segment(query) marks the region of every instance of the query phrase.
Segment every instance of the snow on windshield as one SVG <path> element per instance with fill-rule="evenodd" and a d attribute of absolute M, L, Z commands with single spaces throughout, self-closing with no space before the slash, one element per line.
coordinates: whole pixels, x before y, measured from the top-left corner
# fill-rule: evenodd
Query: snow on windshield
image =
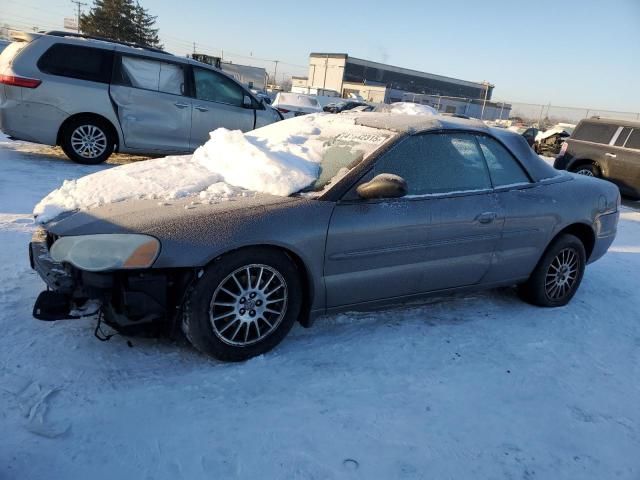
<path fill-rule="evenodd" d="M 172 156 L 124 165 L 95 173 L 78 179 L 64 182 L 62 186 L 49 194 L 36 205 L 34 212 L 38 222 L 43 223 L 51 220 L 63 212 L 89 208 L 130 199 L 154 199 L 169 200 L 197 195 L 200 201 L 215 202 L 236 196 L 262 192 L 285 197 L 303 189 L 320 191 L 337 176 L 371 153 L 395 135 L 391 132 L 358 125 L 349 117 L 327 114 L 313 114 L 275 123 L 245 134 L 221 128 L 211 132 L 209 141 L 195 151 L 193 155 Z"/>

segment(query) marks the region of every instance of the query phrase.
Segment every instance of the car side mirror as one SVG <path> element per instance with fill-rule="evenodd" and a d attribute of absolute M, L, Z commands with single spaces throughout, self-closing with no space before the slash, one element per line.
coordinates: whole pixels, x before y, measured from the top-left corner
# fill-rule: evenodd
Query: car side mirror
<path fill-rule="evenodd" d="M 246 108 L 251 108 L 253 105 L 253 103 L 250 96 L 246 95 L 244 95 L 243 102 L 243 106 Z"/>
<path fill-rule="evenodd" d="M 407 195 L 408 189 L 406 181 L 401 177 L 396 175 L 383 173 L 376 176 L 370 181 L 362 184 L 357 187 L 356 191 L 359 196 L 364 199 L 398 198 Z"/>

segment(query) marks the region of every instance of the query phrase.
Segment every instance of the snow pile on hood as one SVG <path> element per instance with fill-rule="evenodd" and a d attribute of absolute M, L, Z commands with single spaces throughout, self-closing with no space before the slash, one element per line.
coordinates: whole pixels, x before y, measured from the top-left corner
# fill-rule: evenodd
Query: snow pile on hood
<path fill-rule="evenodd" d="M 193 155 L 172 156 L 124 165 L 95 173 L 72 181 L 65 181 L 62 186 L 49 194 L 37 204 L 33 212 L 39 223 L 48 222 L 63 212 L 89 208 L 130 199 L 155 199 L 170 200 L 190 196 L 199 196 L 200 200 L 214 202 L 257 191 L 285 197 L 310 185 L 319 177 L 321 161 L 329 139 L 353 131 L 360 133 L 378 133 L 376 129 L 355 125 L 353 118 L 327 114 L 313 114 L 275 123 L 245 134 L 221 128 L 211 133 L 209 141 L 195 151 Z M 368 151 L 365 144 L 363 153 L 368 154 L 377 145 L 371 145 Z"/>
<path fill-rule="evenodd" d="M 397 102 L 391 104 L 378 107 L 375 111 L 380 111 L 397 114 L 416 115 L 438 115 L 438 111 L 430 106 L 418 104 L 410 102 Z"/>

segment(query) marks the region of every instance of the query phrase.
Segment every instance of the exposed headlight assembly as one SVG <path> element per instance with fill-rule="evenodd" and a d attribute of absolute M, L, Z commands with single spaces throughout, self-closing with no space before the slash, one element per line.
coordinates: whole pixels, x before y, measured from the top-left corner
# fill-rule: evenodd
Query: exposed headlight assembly
<path fill-rule="evenodd" d="M 82 270 L 93 271 L 99 271 L 146 268 L 150 267 L 158 256 L 160 249 L 160 244 L 158 240 L 151 236 L 135 234 L 98 234 L 94 235 L 61 237 L 51 247 L 50 255 L 57 262 L 67 262 Z"/>

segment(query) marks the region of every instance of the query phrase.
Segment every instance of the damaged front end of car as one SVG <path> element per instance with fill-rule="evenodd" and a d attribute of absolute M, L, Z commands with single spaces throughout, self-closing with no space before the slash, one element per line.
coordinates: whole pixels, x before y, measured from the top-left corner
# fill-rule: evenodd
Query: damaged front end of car
<path fill-rule="evenodd" d="M 41 227 L 35 232 L 29 245 L 29 257 L 32 269 L 36 271 L 48 287 L 40 293 L 34 305 L 33 316 L 39 320 L 51 321 L 81 318 L 97 314 L 110 326 L 122 333 L 136 333 L 149 330 L 170 334 L 174 332 L 185 292 L 197 274 L 194 269 L 155 270 L 150 268 L 159 253 L 160 244 L 155 238 L 144 235 L 121 235 L 113 234 L 59 237 Z"/>

